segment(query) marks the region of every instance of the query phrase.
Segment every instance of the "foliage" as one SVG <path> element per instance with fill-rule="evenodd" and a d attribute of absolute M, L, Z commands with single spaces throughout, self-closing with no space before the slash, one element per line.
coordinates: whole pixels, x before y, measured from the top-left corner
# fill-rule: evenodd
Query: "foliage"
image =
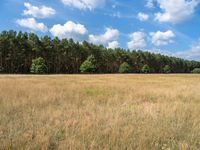
<path fill-rule="evenodd" d="M 39 57 L 40 58 L 33 59 L 32 62 L 31 69 L 31 73 L 38 74 L 43 74 L 47 72 L 47 66 L 45 64 L 45 60 L 43 58 Z"/>
<path fill-rule="evenodd" d="M 126 62 L 125 62 L 121 64 L 119 68 L 119 73 L 129 73 L 130 71 L 130 65 Z"/>
<path fill-rule="evenodd" d="M 150 68 L 147 64 L 143 66 L 141 71 L 143 72 L 141 73 L 150 73 L 151 71 L 151 70 Z"/>
<path fill-rule="evenodd" d="M 166 73 L 171 73 L 172 71 L 170 66 L 169 65 L 165 65 L 164 69 L 163 67 L 163 72 Z"/>
<path fill-rule="evenodd" d="M 97 68 L 96 67 L 96 61 L 94 56 L 92 55 L 90 55 L 82 64 L 80 67 L 81 74 L 82 73 L 95 73 Z"/>
<path fill-rule="evenodd" d="M 82 63 L 86 60 L 88 56 L 93 55 L 96 60 L 96 67 L 95 71 L 99 73 L 115 73 L 119 72 L 119 67 L 123 62 L 127 62 L 131 67 L 130 73 L 135 72 L 139 73 L 145 64 L 151 67 L 150 71 L 157 73 L 162 73 L 165 66 L 169 65 L 173 71 L 173 73 L 189 73 L 196 68 L 200 68 L 200 62 L 194 61 L 189 61 L 182 59 L 174 57 L 165 56 L 160 54 L 156 54 L 148 52 L 131 50 L 132 51 L 119 48 L 113 49 L 108 49 L 101 45 L 96 45 L 86 42 L 87 41 L 81 43 L 75 42 L 71 39 L 63 39 L 61 40 L 57 38 L 52 39 L 52 38 L 48 36 L 40 37 L 33 33 L 26 33 L 18 32 L 12 31 L 2 31 L 0 34 L 0 59 L 1 73 L 13 73 L 26 74 L 30 73 L 30 69 L 32 64 L 32 60 L 36 58 L 41 57 L 45 59 L 46 64 L 48 72 L 52 74 L 65 73 L 71 74 L 72 73 L 80 73 L 80 67 Z"/>
<path fill-rule="evenodd" d="M 191 72 L 194 73 L 198 73 L 199 75 L 200 71 L 200 68 L 196 68 Z"/>

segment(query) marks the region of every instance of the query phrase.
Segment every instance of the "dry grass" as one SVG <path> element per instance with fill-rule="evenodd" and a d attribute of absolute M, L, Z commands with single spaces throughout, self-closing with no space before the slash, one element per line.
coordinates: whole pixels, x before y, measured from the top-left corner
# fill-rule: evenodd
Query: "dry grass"
<path fill-rule="evenodd" d="M 121 150 L 125 149 L 132 150 L 200 150 L 200 75 L 104 75 L 84 76 L 72 75 L 70 76 L 0 76 L 0 149 L 58 149 L 81 150 L 110 149 Z"/>

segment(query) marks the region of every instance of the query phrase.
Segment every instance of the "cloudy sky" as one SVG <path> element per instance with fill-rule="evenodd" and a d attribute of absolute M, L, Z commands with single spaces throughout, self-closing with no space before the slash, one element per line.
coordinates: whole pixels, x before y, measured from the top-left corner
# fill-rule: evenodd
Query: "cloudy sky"
<path fill-rule="evenodd" d="M 48 35 L 52 37 L 67 38 L 72 38 L 76 41 L 81 41 L 86 40 L 95 44 L 102 44 L 107 47 L 112 48 L 119 47 L 132 50 L 133 49 L 138 49 L 161 53 L 180 57 L 188 59 L 200 60 L 200 0 L 0 0 L 0 31 L 13 29 L 17 31 L 36 32 L 39 36 Z"/>

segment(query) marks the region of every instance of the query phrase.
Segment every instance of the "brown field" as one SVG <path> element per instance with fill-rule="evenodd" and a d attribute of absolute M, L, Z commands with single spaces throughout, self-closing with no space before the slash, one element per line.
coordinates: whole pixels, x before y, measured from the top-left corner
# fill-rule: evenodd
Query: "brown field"
<path fill-rule="evenodd" d="M 77 150 L 178 150 L 200 150 L 200 75 L 94 75 L 90 76 L 84 75 L 36 76 L 0 76 L 0 149 L 23 149 L 27 150 L 31 149 L 35 150 L 46 149 Z"/>

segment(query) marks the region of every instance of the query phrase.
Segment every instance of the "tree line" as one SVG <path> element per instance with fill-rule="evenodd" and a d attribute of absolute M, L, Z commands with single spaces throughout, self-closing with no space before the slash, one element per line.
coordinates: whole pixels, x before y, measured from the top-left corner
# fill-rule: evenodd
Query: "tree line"
<path fill-rule="evenodd" d="M 0 73 L 17 73 L 21 74 L 38 73 L 61 74 L 90 73 L 159 73 L 189 73 L 200 67 L 200 62 L 196 61 L 192 61 L 186 60 L 179 58 L 161 55 L 148 52 L 131 50 L 127 50 L 120 48 L 113 49 L 109 49 L 101 45 L 96 45 L 89 43 L 85 41 L 81 43 L 73 41 L 73 39 L 60 39 L 56 37 L 52 38 L 48 36 L 39 37 L 33 33 L 22 32 L 18 32 L 11 30 L 9 31 L 2 31 L 0 34 Z"/>

